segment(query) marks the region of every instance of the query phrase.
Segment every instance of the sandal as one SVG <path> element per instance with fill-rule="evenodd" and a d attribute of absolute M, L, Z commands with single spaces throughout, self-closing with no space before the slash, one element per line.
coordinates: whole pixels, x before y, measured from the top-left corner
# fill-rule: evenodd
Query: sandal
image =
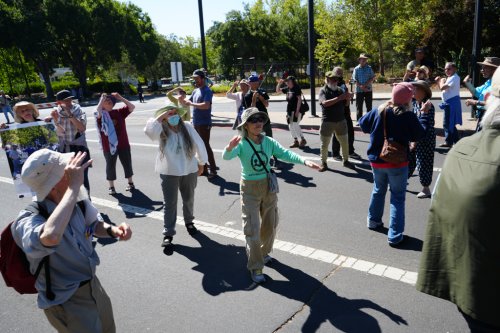
<path fill-rule="evenodd" d="M 109 187 L 108 192 L 109 195 L 115 195 L 116 193 L 115 187 Z"/>
<path fill-rule="evenodd" d="M 134 183 L 128 183 L 128 184 L 125 190 L 127 191 L 131 191 L 135 190 L 135 186 Z"/>

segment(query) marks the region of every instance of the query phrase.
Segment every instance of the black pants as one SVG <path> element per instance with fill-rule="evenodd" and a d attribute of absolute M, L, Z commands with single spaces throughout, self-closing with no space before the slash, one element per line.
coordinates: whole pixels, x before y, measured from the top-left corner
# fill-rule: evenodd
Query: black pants
<path fill-rule="evenodd" d="M 216 174 L 216 165 L 214 155 L 211 147 L 209 141 L 210 141 L 211 125 L 194 125 L 195 129 L 198 133 L 203 141 L 208 155 L 208 160 L 211 172 Z M 207 171 L 206 165 L 205 167 L 205 171 Z"/>
<path fill-rule="evenodd" d="M 85 163 L 91 159 L 89 150 L 87 147 L 78 145 L 69 145 L 69 152 L 74 152 L 76 156 L 77 151 L 78 152 L 86 152 L 86 157 L 82 163 L 82 164 Z M 86 189 L 90 197 L 90 187 L 88 175 L 89 168 L 84 169 L 84 182 L 83 184 Z M 60 151 L 64 153 L 67 151 Z"/>
<path fill-rule="evenodd" d="M 354 128 L 353 123 L 351 118 L 350 107 L 346 104 L 344 111 L 348 129 L 349 154 L 353 154 L 354 152 Z M 332 156 L 336 156 L 340 155 L 340 144 L 335 135 L 333 135 L 332 142 Z"/>
<path fill-rule="evenodd" d="M 356 98 L 357 122 L 362 117 L 363 113 L 363 102 L 365 102 L 366 106 L 367 112 L 371 111 L 372 108 L 373 92 L 371 91 L 367 92 L 357 92 L 356 94 Z"/>
<path fill-rule="evenodd" d="M 106 176 L 108 181 L 115 181 L 117 177 L 116 174 L 116 163 L 118 158 L 119 158 L 124 170 L 125 178 L 129 178 L 133 176 L 131 153 L 130 149 L 126 149 L 124 150 L 117 150 L 113 156 L 110 152 L 103 152 L 105 158 L 106 164 Z"/>
<path fill-rule="evenodd" d="M 473 318 L 468 315 L 464 313 L 458 308 L 458 310 L 462 315 L 466 321 L 470 329 L 470 333 L 500 333 L 500 327 L 491 325 L 489 324 Z"/>

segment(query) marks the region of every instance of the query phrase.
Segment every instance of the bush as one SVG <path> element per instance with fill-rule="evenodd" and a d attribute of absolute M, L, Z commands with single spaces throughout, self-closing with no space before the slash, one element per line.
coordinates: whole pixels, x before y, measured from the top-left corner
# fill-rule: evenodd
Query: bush
<path fill-rule="evenodd" d="M 136 95 L 138 94 L 137 87 L 131 84 L 128 84 L 129 89 L 130 91 L 130 95 Z"/>
<path fill-rule="evenodd" d="M 381 75 L 377 77 L 375 81 L 377 82 L 375 83 L 387 83 L 387 78 L 384 76 Z"/>
<path fill-rule="evenodd" d="M 231 87 L 228 85 L 213 85 L 211 88 L 214 93 L 226 93 Z"/>
<path fill-rule="evenodd" d="M 63 90 L 79 89 L 80 84 L 79 83 L 78 81 L 67 81 L 61 80 L 63 81 L 56 81 L 52 82 L 52 86 L 54 93 L 58 93 L 56 92 Z"/>

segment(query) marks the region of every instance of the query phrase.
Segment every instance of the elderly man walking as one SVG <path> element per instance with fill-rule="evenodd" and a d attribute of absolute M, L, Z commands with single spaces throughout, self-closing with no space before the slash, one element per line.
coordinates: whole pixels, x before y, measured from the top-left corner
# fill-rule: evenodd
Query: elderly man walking
<path fill-rule="evenodd" d="M 99 263 L 99 258 L 93 245 L 93 237 L 109 237 L 129 240 L 132 233 L 126 222 L 115 227 L 100 220 L 98 211 L 88 199 L 87 191 L 83 187 L 84 170 L 91 164 L 92 160 L 84 162 L 87 154 L 83 152 L 63 154 L 45 148 L 32 154 L 23 165 L 22 179 L 36 194 L 38 201 L 38 213 L 31 209 L 22 210 L 10 229 L 17 245 L 25 252 L 33 274 L 41 263 L 44 267 L 38 275 L 35 286 L 38 292 L 38 305 L 44 312 L 51 325 L 59 332 L 116 332 L 111 302 L 96 276 L 96 267 Z"/>

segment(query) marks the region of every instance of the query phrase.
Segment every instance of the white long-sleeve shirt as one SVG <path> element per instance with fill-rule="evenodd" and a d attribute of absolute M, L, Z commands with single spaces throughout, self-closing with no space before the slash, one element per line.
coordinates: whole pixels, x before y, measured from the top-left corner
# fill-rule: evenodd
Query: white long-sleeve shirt
<path fill-rule="evenodd" d="M 175 176 L 184 176 L 198 171 L 198 165 L 204 165 L 208 159 L 207 152 L 203 141 L 191 124 L 185 122 L 184 124 L 193 142 L 195 154 L 192 158 L 188 158 L 185 153 L 183 136 L 181 132 L 170 131 L 167 141 L 163 150 L 163 155 L 159 151 L 156 157 L 155 168 L 155 172 L 166 175 Z M 145 134 L 153 141 L 160 141 L 160 135 L 163 130 L 162 125 L 153 118 L 150 118 L 147 123 L 144 129 Z"/>

